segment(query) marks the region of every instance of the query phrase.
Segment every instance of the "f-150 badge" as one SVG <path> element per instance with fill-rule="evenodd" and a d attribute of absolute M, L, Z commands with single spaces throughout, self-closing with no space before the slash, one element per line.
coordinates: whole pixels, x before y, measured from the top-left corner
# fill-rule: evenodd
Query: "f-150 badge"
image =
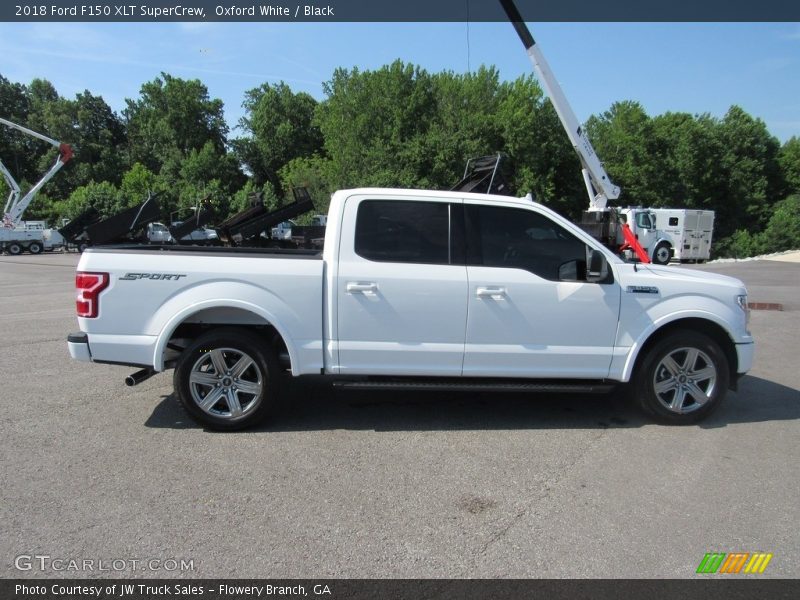
<path fill-rule="evenodd" d="M 652 286 L 635 286 L 631 285 L 626 288 L 627 293 L 632 293 L 655 294 L 659 294 L 659 288 Z"/>

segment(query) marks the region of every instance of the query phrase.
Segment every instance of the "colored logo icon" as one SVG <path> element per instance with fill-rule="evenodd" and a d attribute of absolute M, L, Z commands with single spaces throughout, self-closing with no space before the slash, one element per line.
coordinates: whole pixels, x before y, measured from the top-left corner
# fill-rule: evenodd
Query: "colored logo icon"
<path fill-rule="evenodd" d="M 696 573 L 701 574 L 741 574 L 739 573 L 750 574 L 763 573 L 774 555 L 771 553 L 754 553 L 741 552 L 737 553 L 706 553 L 698 567 Z"/>

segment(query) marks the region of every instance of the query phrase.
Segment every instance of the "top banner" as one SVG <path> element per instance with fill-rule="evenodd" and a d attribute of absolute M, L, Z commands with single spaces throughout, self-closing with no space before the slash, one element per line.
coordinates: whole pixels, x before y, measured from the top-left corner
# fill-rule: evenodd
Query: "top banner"
<path fill-rule="evenodd" d="M 92 4 L 71 0 L 42 0 L 35 2 L 13 1 L 0 3 L 0 21 L 9 22 L 289 22 L 474 22 L 507 21 L 498 0 L 240 0 L 236 2 L 221 2 L 217 0 L 150 0 L 146 2 L 93 0 Z M 567 21 L 582 22 L 656 22 L 660 21 L 721 22 L 755 22 L 800 21 L 800 2 L 786 0 L 515 0 L 524 20 L 539 22 Z"/>

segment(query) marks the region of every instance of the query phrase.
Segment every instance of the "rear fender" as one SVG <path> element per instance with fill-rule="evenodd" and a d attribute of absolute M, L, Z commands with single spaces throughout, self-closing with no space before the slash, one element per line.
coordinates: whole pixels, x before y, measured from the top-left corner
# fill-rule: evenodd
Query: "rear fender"
<path fill-rule="evenodd" d="M 226 283 L 225 297 L 220 297 L 216 286 L 204 286 L 208 289 L 196 288 L 190 290 L 192 298 L 190 302 L 185 292 L 172 298 L 162 306 L 149 322 L 148 330 L 157 332 L 158 339 L 154 349 L 153 366 L 156 371 L 164 371 L 164 356 L 167 344 L 178 327 L 188 319 L 199 312 L 215 308 L 234 309 L 245 311 L 254 315 L 267 324 L 275 328 L 284 341 L 294 369 L 299 364 L 296 347 L 290 334 L 291 322 L 296 317 L 288 306 L 275 296 L 262 288 L 247 285 Z M 251 300 L 242 299 L 256 294 L 259 299 L 257 304 Z M 202 290 L 204 298 L 197 299 Z"/>

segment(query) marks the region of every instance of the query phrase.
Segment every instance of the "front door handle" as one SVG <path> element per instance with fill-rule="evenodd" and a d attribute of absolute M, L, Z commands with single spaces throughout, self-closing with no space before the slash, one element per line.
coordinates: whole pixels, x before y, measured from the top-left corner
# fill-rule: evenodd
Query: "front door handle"
<path fill-rule="evenodd" d="M 478 287 L 476 290 L 476 296 L 480 298 L 491 298 L 497 300 L 505 298 L 507 294 L 505 288 L 501 287 Z"/>
<path fill-rule="evenodd" d="M 359 293 L 369 295 L 374 295 L 377 291 L 378 287 L 377 283 L 371 282 L 348 282 L 346 285 L 346 292 L 349 294 L 354 294 Z"/>

